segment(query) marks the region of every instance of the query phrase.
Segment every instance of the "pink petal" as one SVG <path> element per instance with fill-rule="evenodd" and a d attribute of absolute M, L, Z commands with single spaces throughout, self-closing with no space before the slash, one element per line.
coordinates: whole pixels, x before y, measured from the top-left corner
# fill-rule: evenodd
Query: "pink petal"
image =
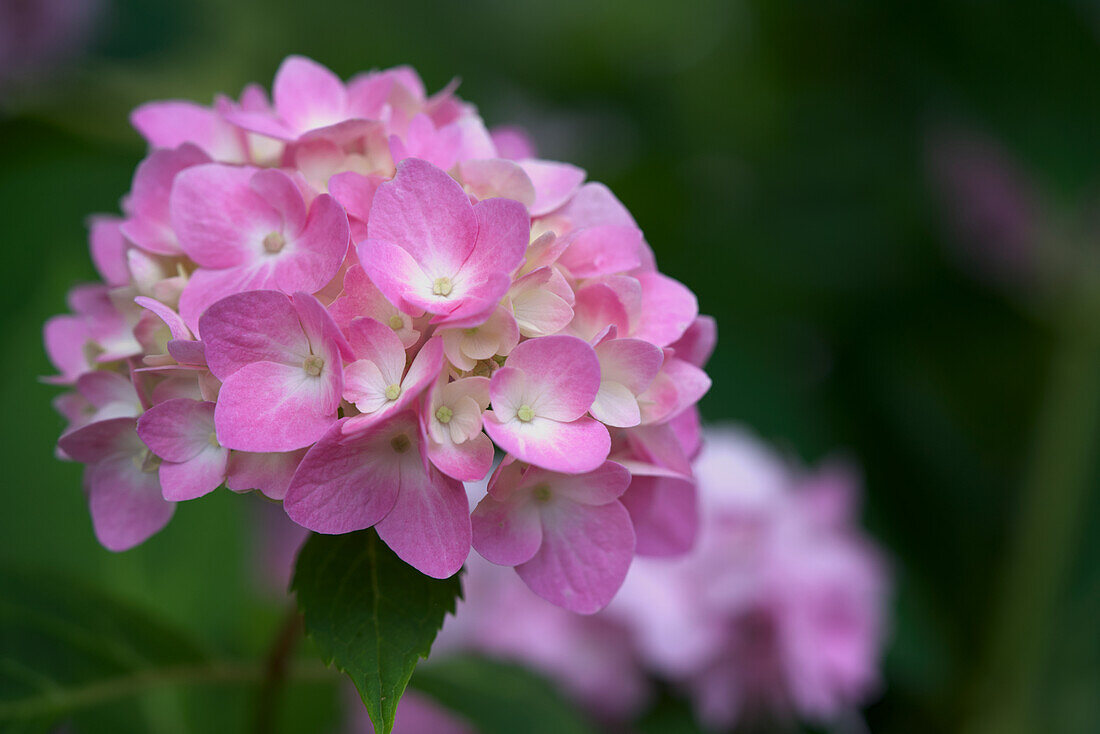
<path fill-rule="evenodd" d="M 530 221 L 525 207 L 519 202 L 501 198 L 482 200 L 474 208 L 478 228 L 475 246 L 461 267 L 462 278 L 482 279 L 489 272 L 510 274 L 521 265 L 530 235 Z"/>
<path fill-rule="evenodd" d="M 514 162 L 501 159 L 489 159 L 485 160 L 468 160 L 459 162 L 459 171 L 464 187 L 478 199 L 486 199 L 494 197 L 503 197 L 514 200 L 529 208 L 535 201 L 535 189 L 528 175 Z"/>
<path fill-rule="evenodd" d="M 371 318 L 357 318 L 350 323 L 347 333 L 349 343 L 356 359 L 368 360 L 377 366 L 386 384 L 401 384 L 406 364 L 406 352 L 401 340 L 391 328 Z"/>
<path fill-rule="evenodd" d="M 528 134 L 520 128 L 512 126 L 498 126 L 490 130 L 492 140 L 500 157 L 512 160 L 520 160 L 534 157 L 536 153 L 535 147 Z"/>
<path fill-rule="evenodd" d="M 520 500 L 500 501 L 487 494 L 479 503 L 472 514 L 473 546 L 485 559 L 498 565 L 515 566 L 531 560 L 541 547 L 543 538 L 542 526 L 537 506 L 531 502 Z"/>
<path fill-rule="evenodd" d="M 188 168 L 176 176 L 170 199 L 171 225 L 184 252 L 201 267 L 222 269 L 247 265 L 261 256 L 261 241 L 270 232 L 283 232 L 283 216 L 251 187 L 251 181 L 257 169 L 216 164 L 207 164 Z"/>
<path fill-rule="evenodd" d="M 445 474 L 460 481 L 475 482 L 484 479 L 492 467 L 494 448 L 491 440 L 483 433 L 479 433 L 475 436 L 459 445 L 447 440 L 441 443 L 429 440 L 425 444 L 426 454 L 431 463 Z"/>
<path fill-rule="evenodd" d="M 390 302 L 406 314 L 423 313 L 426 307 L 435 311 L 454 305 L 430 296 L 433 287 L 431 280 L 410 253 L 396 245 L 381 241 L 368 239 L 357 246 L 358 261 L 374 284 Z"/>
<path fill-rule="evenodd" d="M 51 379 L 64 384 L 71 384 L 83 373 L 90 369 L 85 349 L 90 340 L 89 329 L 81 318 L 63 315 L 51 317 L 44 326 L 43 335 L 46 351 L 51 362 L 61 374 L 56 378 Z"/>
<path fill-rule="evenodd" d="M 279 169 L 261 169 L 252 175 L 249 182 L 251 188 L 263 200 L 281 215 L 285 231 L 289 234 L 295 234 L 301 231 L 305 224 L 307 214 L 306 203 L 301 191 L 289 174 Z"/>
<path fill-rule="evenodd" d="M 174 340 L 188 340 L 192 339 L 191 333 L 181 317 L 171 308 L 156 300 L 142 296 L 137 296 L 134 300 L 138 305 L 150 311 L 160 318 L 168 328 Z"/>
<path fill-rule="evenodd" d="M 670 477 L 650 476 L 634 476 L 629 488 L 620 500 L 629 511 L 637 537 L 637 551 L 639 555 L 663 557 L 681 555 L 688 552 L 693 547 L 698 530 L 699 521 L 695 483 L 690 480 Z"/>
<path fill-rule="evenodd" d="M 612 381 L 604 380 L 590 409 L 591 416 L 608 426 L 626 428 L 636 426 L 641 423 L 641 413 L 637 398 L 631 390 L 621 383 Z"/>
<path fill-rule="evenodd" d="M 645 390 L 655 377 L 660 369 L 664 358 L 661 350 L 650 343 L 640 339 L 625 338 L 605 341 L 595 348 L 600 364 L 602 378 L 616 381 L 624 385 L 636 394 Z"/>
<path fill-rule="evenodd" d="M 417 159 L 406 159 L 397 165 L 397 174 L 393 179 L 379 186 L 373 201 L 368 229 L 369 239 L 388 242 L 407 251 L 414 260 L 434 275 L 451 277 L 457 272 L 472 251 L 478 231 L 478 223 L 469 200 L 459 184 L 444 172 L 428 163 Z M 386 290 L 373 276 L 370 263 L 361 254 L 361 263 L 385 294 Z"/>
<path fill-rule="evenodd" d="M 88 464 L 93 464 L 114 455 L 135 451 L 135 442 L 139 445 L 137 451 L 142 447 L 135 431 L 136 421 L 135 417 L 118 417 L 91 423 L 64 435 L 59 439 L 58 444 L 68 457 L 76 461 Z"/>
<path fill-rule="evenodd" d="M 182 399 L 169 400 L 154 406 L 144 413 L 138 420 L 137 431 L 143 442 L 158 456 L 166 461 L 176 463 L 188 461 L 206 449 L 212 447 L 211 440 L 214 434 L 214 403 Z"/>
<path fill-rule="evenodd" d="M 698 315 L 698 305 L 695 295 L 684 285 L 666 276 L 655 273 L 642 273 L 636 276 L 642 288 L 641 309 L 633 336 L 647 340 L 661 347 L 667 346 L 681 337 Z"/>
<path fill-rule="evenodd" d="M 124 454 L 110 458 L 88 467 L 86 473 L 90 514 L 97 539 L 108 550 L 123 551 L 140 544 L 163 528 L 171 518 L 176 504 L 163 500 L 157 473 L 144 471 L 134 463 L 133 456 Z"/>
<path fill-rule="evenodd" d="M 135 129 L 146 139 L 153 148 L 175 148 L 186 143 L 195 144 L 209 155 L 224 162 L 241 162 L 246 156 L 246 143 L 242 132 L 224 120 L 212 109 L 187 101 L 160 101 L 142 104 L 131 113 L 130 120 Z"/>
<path fill-rule="evenodd" d="M 369 216 L 375 194 L 383 179 L 377 175 L 366 176 L 350 171 L 333 174 L 328 181 L 328 191 L 344 208 L 349 216 L 356 218 L 365 223 L 369 221 Z"/>
<path fill-rule="evenodd" d="M 704 367 L 714 351 L 717 340 L 717 327 L 715 319 L 711 316 L 699 315 L 692 323 L 680 338 L 670 346 L 678 357 L 698 367 Z"/>
<path fill-rule="evenodd" d="M 591 405 L 599 389 L 600 373 L 599 362 L 592 347 L 584 340 L 571 336 L 558 335 L 527 340 L 516 347 L 508 357 L 506 366 L 525 372 L 529 394 L 524 396 L 538 416 L 558 421 L 571 421 L 583 415 Z"/>
<path fill-rule="evenodd" d="M 198 269 L 190 276 L 179 299 L 179 312 L 188 328 L 197 334 L 202 334 L 199 327 L 202 317 L 210 307 L 227 297 L 251 291 L 268 291 L 274 289 L 275 285 L 272 278 L 270 265 L 263 264 L 255 268 L 244 267 L 221 270 Z"/>
<path fill-rule="evenodd" d="M 458 572 L 469 554 L 471 543 L 471 524 L 468 499 L 462 484 L 430 468 L 426 473 L 422 465 L 418 473 L 410 467 L 402 468 L 400 493 L 392 510 L 375 526 L 380 538 L 403 560 L 432 578 L 447 578 Z"/>
<path fill-rule="evenodd" d="M 340 365 L 327 365 L 320 376 L 308 375 L 302 367 L 270 362 L 254 362 L 243 367 L 226 378 L 219 393 L 215 414 L 218 441 L 228 448 L 251 452 L 290 451 L 304 447 L 318 440 L 336 420 L 336 411 L 340 401 L 342 383 Z"/>
<path fill-rule="evenodd" d="M 131 193 L 124 204 L 129 217 L 121 226 L 121 232 L 132 242 L 146 251 L 159 254 L 176 255 L 181 252 L 181 246 L 171 226 L 169 208 L 171 189 L 179 173 L 188 168 L 209 162 L 210 158 L 200 149 L 190 144 L 185 144 L 177 149 L 154 150 L 136 169 Z"/>
<path fill-rule="evenodd" d="M 308 452 L 298 468 L 285 494 L 284 509 L 293 521 L 316 532 L 335 534 L 355 531 L 375 525 L 395 506 L 405 475 L 424 474 L 423 464 L 416 450 L 416 429 L 407 416 L 396 416 L 391 420 L 373 425 L 363 432 L 345 434 L 340 423 L 333 426 Z M 395 438 L 402 435 L 407 437 L 403 452 L 396 451 Z"/>
<path fill-rule="evenodd" d="M 562 502 L 542 511 L 543 541 L 537 554 L 529 561 L 516 567 L 517 573 L 535 593 L 557 605 L 582 614 L 591 614 L 605 607 L 623 583 L 633 557 L 635 538 L 629 514 L 618 501 L 604 505 L 593 506 Z"/>
<path fill-rule="evenodd" d="M 202 335 L 211 372 L 220 379 L 224 379 L 247 364 L 260 361 L 276 362 L 300 367 L 310 352 L 310 342 L 303 331 L 297 311 L 289 297 L 275 291 L 252 291 L 227 297 L 209 308 L 200 321 Z"/>
<path fill-rule="evenodd" d="M 583 339 L 590 341 L 609 326 L 614 326 L 618 333 L 628 334 L 630 322 L 629 314 L 618 293 L 608 283 L 596 282 L 585 286 L 576 291 L 573 307 L 574 318 L 569 327 L 570 331 Z"/>
<path fill-rule="evenodd" d="M 347 96 L 343 82 L 327 68 L 305 57 L 291 55 L 284 60 L 277 71 L 272 91 L 275 109 L 291 128 L 300 133 L 334 124 L 346 119 Z"/>
<path fill-rule="evenodd" d="M 570 164 L 551 161 L 528 159 L 520 161 L 521 166 L 533 183 L 536 194 L 534 203 L 529 205 L 533 217 L 545 215 L 559 208 L 575 194 L 586 177 L 585 171 Z"/>
<path fill-rule="evenodd" d="M 554 495 L 559 495 L 579 504 L 590 505 L 603 505 L 615 501 L 626 491 L 631 481 L 631 474 L 621 465 L 612 461 L 606 461 L 593 471 L 582 474 L 559 474 L 531 467 L 523 476 L 523 486 L 534 486 L 542 482 L 549 484 Z"/>
<path fill-rule="evenodd" d="M 637 227 L 636 223 L 626 208 L 605 185 L 593 182 L 583 185 L 557 214 L 573 224 L 574 229 L 602 225 L 617 225 Z"/>
<path fill-rule="evenodd" d="M 282 500 L 299 465 L 306 454 L 306 448 L 290 452 L 278 452 L 256 453 L 233 451 L 229 457 L 226 485 L 230 490 L 238 492 L 253 490 L 259 490 L 270 499 Z"/>
<path fill-rule="evenodd" d="M 497 445 L 520 460 L 548 469 L 568 473 L 580 473 L 594 470 L 606 460 L 610 450 L 610 437 L 606 427 L 594 419 L 584 417 L 572 422 L 564 423 L 537 417 L 527 423 L 516 419 L 501 423 L 493 411 L 488 411 L 483 415 L 485 430 Z"/>
<path fill-rule="evenodd" d="M 315 199 L 310 207 L 308 218 L 301 233 L 293 241 L 294 251 L 275 259 L 274 276 L 279 289 L 288 293 L 299 291 L 313 293 L 320 290 L 335 277 L 345 259 L 350 240 L 350 230 L 347 217 L 341 206 L 330 196 L 323 194 Z"/>
<path fill-rule="evenodd" d="M 130 278 L 125 252 L 127 244 L 120 230 L 121 220 L 115 217 L 95 216 L 89 220 L 90 253 L 96 269 L 108 285 L 117 286 L 129 284 Z"/>
<path fill-rule="evenodd" d="M 208 445 L 202 452 L 183 463 L 162 462 L 159 469 L 159 476 L 164 499 L 174 502 L 191 500 L 206 495 L 218 488 L 225 480 L 228 450 Z"/>
<path fill-rule="evenodd" d="M 591 278 L 634 270 L 640 263 L 641 231 L 634 227 L 604 225 L 577 230 L 564 237 L 570 243 L 558 260 L 575 278 Z"/>

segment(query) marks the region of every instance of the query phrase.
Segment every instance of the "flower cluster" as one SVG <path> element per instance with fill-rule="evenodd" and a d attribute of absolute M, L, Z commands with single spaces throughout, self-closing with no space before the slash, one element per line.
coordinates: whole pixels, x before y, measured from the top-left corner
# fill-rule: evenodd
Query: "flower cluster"
<path fill-rule="evenodd" d="M 469 592 L 454 618 L 448 620 L 435 646 L 436 658 L 457 649 L 470 649 L 530 665 L 547 674 L 598 717 L 614 721 L 629 719 L 644 710 L 652 676 L 662 679 L 692 696 L 699 721 L 720 730 L 748 720 L 800 718 L 823 723 L 850 713 L 875 691 L 885 631 L 889 573 L 879 551 L 857 527 L 858 485 L 850 469 L 828 464 L 812 474 L 796 469 L 763 444 L 734 429 L 708 429 L 706 446 L 696 464 L 702 519 L 696 547 L 684 557 L 636 559 L 619 594 L 603 612 L 586 618 L 547 605 L 490 563 L 470 563 L 466 584 Z"/>
<path fill-rule="evenodd" d="M 52 318 L 45 327 L 46 349 L 60 374 L 51 380 L 76 388 L 56 400 L 69 425 L 59 442 L 60 455 L 87 464 L 85 482 L 97 538 L 114 551 L 140 543 L 167 524 L 176 502 L 197 498 L 224 484 L 233 491 L 257 490 L 282 503 L 290 519 L 318 533 L 343 533 L 370 527 L 404 560 L 434 578 L 457 573 L 473 547 L 493 563 L 512 566 L 539 595 L 577 612 L 593 612 L 609 603 L 635 555 L 681 553 L 691 545 L 697 518 L 690 459 L 699 446 L 696 403 L 711 384 L 702 369 L 716 338 L 714 320 L 700 316 L 692 291 L 656 270 L 654 257 L 633 218 L 611 192 L 572 165 L 537 159 L 527 138 L 513 129 L 489 132 L 474 109 L 447 89 L 429 97 L 415 71 L 402 67 L 342 80 L 311 60 L 290 56 L 277 72 L 271 96 L 251 85 L 238 100 L 219 97 L 211 108 L 183 101 L 153 102 L 135 110 L 131 121 L 151 145 L 117 216 L 91 220 L 91 256 L 104 282 L 71 291 L 71 314 Z M 472 517 L 462 483 L 485 479 L 499 450 L 504 455 Z"/>

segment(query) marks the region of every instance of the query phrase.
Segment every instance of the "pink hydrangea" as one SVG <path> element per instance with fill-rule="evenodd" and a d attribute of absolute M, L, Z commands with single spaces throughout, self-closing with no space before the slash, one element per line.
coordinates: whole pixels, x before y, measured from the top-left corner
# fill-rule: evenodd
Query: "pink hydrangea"
<path fill-rule="evenodd" d="M 363 73 L 345 82 L 315 61 L 290 56 L 276 74 L 271 96 L 253 84 L 236 99 L 219 96 L 211 107 L 181 100 L 145 103 L 130 118 L 150 146 L 117 215 L 92 218 L 90 254 L 103 282 L 76 287 L 69 298 L 72 313 L 48 321 L 44 341 L 58 374 L 49 380 L 76 388 L 56 402 L 70 423 L 58 455 L 85 462 L 94 524 L 105 545 L 118 550 L 140 543 L 166 523 L 174 503 L 197 498 L 223 485 L 234 491 L 257 490 L 280 502 L 291 519 L 317 533 L 343 533 L 373 526 L 398 555 L 427 575 L 455 574 L 473 547 L 516 571 L 539 594 L 577 612 L 594 612 L 614 597 L 635 554 L 672 555 L 690 548 L 698 521 L 690 460 L 699 444 L 696 404 L 711 384 L 703 369 L 717 334 L 689 289 L 657 271 L 653 254 L 633 217 L 611 192 L 574 165 L 538 159 L 527 137 L 509 128 L 492 133 L 451 85 L 431 96 L 410 67 Z M 501 467 L 473 521 L 460 482 L 485 481 L 498 454 Z"/>

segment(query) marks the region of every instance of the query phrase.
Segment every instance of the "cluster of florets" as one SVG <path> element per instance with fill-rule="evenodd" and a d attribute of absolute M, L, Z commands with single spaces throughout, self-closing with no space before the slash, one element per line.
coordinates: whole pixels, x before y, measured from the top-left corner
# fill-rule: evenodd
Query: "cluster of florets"
<path fill-rule="evenodd" d="M 680 553 L 691 545 L 696 519 L 690 460 L 698 445 L 697 402 L 710 386 L 702 366 L 714 345 L 715 329 L 688 288 L 660 273 L 635 221 L 609 190 L 572 165 L 537 159 L 525 136 L 515 130 L 488 131 L 472 106 L 459 100 L 449 87 L 431 97 L 409 67 L 366 73 L 346 83 L 313 61 L 291 56 L 277 72 L 271 101 L 257 86 L 209 108 L 188 102 L 155 102 L 136 109 L 131 121 L 151 145 L 117 216 L 91 220 L 91 255 L 104 283 L 77 287 L 69 296 L 72 313 L 49 320 L 44 337 L 60 383 L 76 387 L 56 402 L 70 423 L 59 443 L 61 455 L 87 464 L 85 483 L 97 537 L 110 550 L 138 545 L 167 524 L 176 502 L 200 497 L 222 485 L 279 499 L 292 520 L 319 533 L 342 533 L 372 527 L 401 558 L 430 576 L 449 577 L 461 568 L 472 546 L 493 563 L 513 566 L 535 592 L 574 611 L 594 612 L 618 590 L 635 553 Z M 472 517 L 461 482 L 484 480 L 498 452 L 504 455 Z"/>
<path fill-rule="evenodd" d="M 823 723 L 852 714 L 879 685 L 879 668 L 886 630 L 889 572 L 879 550 L 858 528 L 859 484 L 851 468 L 835 462 L 809 474 L 742 432 L 726 428 L 706 431 L 706 446 L 696 464 L 701 521 L 695 549 L 681 557 L 636 559 L 620 592 L 601 613 L 583 618 L 550 606 L 489 563 L 471 561 L 465 582 L 468 592 L 455 617 L 448 620 L 435 645 L 435 658 L 463 649 L 511 659 L 538 668 L 599 717 L 620 722 L 642 713 L 651 695 L 650 679 L 659 678 L 692 697 L 698 720 L 721 731 L 745 721 L 798 718 Z"/>

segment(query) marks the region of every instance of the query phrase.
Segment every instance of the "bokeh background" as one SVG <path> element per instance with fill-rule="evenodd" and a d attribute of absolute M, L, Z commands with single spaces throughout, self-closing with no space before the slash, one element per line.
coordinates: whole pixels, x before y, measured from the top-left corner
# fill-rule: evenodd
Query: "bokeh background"
<path fill-rule="evenodd" d="M 1086 0 L 884 2 L 880 0 L 631 2 L 347 2 L 0 0 L 0 445 L 3 455 L 0 565 L 75 575 L 161 612 L 223 649 L 247 655 L 262 649 L 280 619 L 278 605 L 258 597 L 249 541 L 240 531 L 252 500 L 223 493 L 180 506 L 174 523 L 139 549 L 113 556 L 95 544 L 80 489 L 80 466 L 58 462 L 51 453 L 62 423 L 48 405 L 56 391 L 36 380 L 51 371 L 40 344 L 42 321 L 63 309 L 66 288 L 92 276 L 83 221 L 92 212 L 114 212 L 145 146 L 127 124 L 128 110 L 146 99 L 180 97 L 207 103 L 217 90 L 236 94 L 249 80 L 267 84 L 285 54 L 305 53 L 342 74 L 410 62 L 434 91 L 456 75 L 489 124 L 516 122 L 531 129 L 544 157 L 573 161 L 615 191 L 643 227 L 664 271 L 691 286 L 720 326 L 719 348 L 709 368 L 715 385 L 701 406 L 706 420 L 741 422 L 806 462 L 841 453 L 863 467 L 867 527 L 892 553 L 897 577 L 892 642 L 885 663 L 886 688 L 865 712 L 871 732 L 1100 732 L 1100 429 L 1100 9 Z M 231 731 L 248 704 L 238 695 L 207 692 L 146 696 L 138 711 L 103 712 L 111 731 Z M 338 716 L 339 693 L 321 684 L 291 689 L 285 731 L 313 731 Z"/>

